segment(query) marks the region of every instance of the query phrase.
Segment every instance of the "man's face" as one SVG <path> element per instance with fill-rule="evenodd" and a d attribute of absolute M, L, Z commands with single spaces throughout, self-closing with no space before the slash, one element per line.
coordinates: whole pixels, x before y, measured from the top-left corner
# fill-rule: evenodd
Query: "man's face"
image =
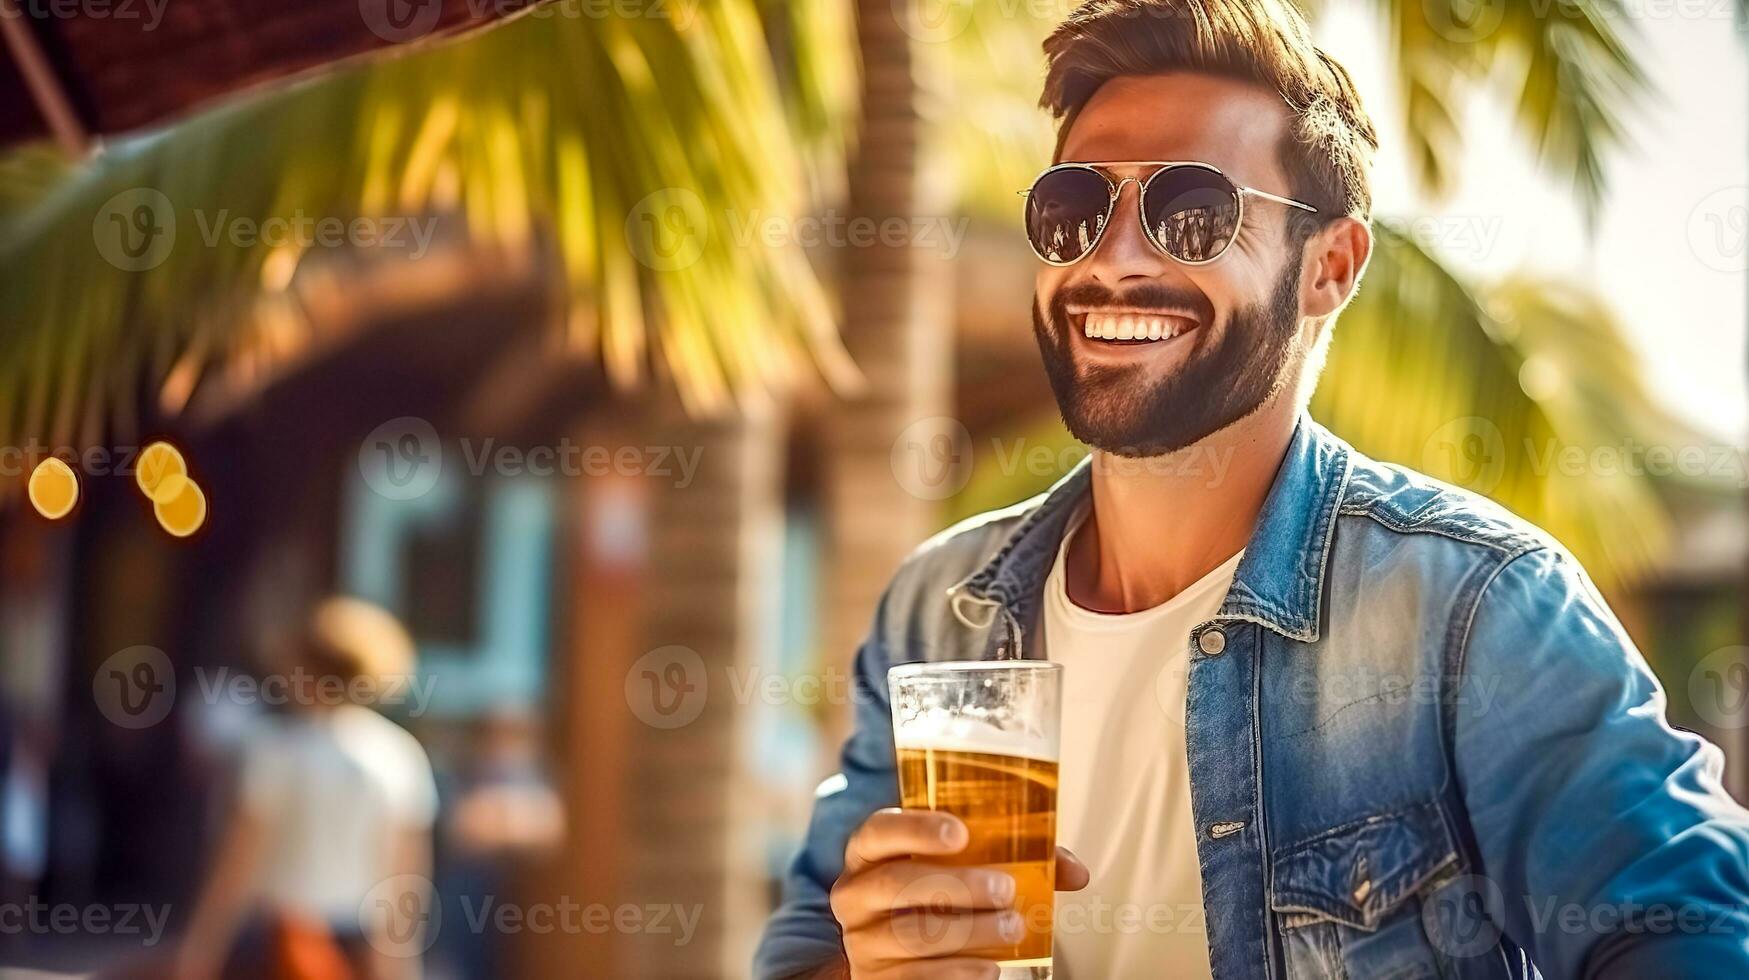
<path fill-rule="evenodd" d="M 1216 261 L 1196 266 L 1179 263 L 1150 244 L 1137 217 L 1139 183 L 1126 182 L 1098 248 L 1072 266 L 1039 265 L 1033 313 L 1035 332 L 1066 425 L 1076 439 L 1122 457 L 1159 455 L 1189 446 L 1249 415 L 1290 381 L 1303 360 L 1299 302 L 1300 247 L 1289 245 L 1290 208 L 1247 195 L 1237 236 Z M 1196 74 L 1124 76 L 1103 84 L 1075 120 L 1063 150 L 1063 162 L 1198 161 L 1216 166 L 1236 184 L 1292 197 L 1277 149 L 1288 124 L 1286 108 L 1267 90 L 1238 81 Z M 1177 336 L 1148 342 L 1087 338 L 1087 319 L 1123 314 L 1163 318 Z M 1115 168 L 1113 178 L 1146 177 L 1147 168 Z"/>

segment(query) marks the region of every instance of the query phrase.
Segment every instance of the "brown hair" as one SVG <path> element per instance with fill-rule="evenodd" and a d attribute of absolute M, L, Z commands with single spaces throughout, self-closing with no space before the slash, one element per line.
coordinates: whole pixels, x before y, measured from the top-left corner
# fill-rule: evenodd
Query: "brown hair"
<path fill-rule="evenodd" d="M 1099 86 L 1118 76 L 1191 71 L 1252 81 L 1279 94 L 1291 113 L 1291 126 L 1280 150 L 1284 168 L 1293 186 L 1289 193 L 1319 208 L 1321 218 L 1344 214 L 1366 219 L 1371 210 L 1370 160 L 1379 140 L 1347 71 L 1312 43 L 1305 19 L 1285 0 L 1092 0 L 1079 6 L 1043 44 L 1049 66 L 1040 104 L 1060 120 L 1055 159 L 1060 160 L 1070 127 Z"/>

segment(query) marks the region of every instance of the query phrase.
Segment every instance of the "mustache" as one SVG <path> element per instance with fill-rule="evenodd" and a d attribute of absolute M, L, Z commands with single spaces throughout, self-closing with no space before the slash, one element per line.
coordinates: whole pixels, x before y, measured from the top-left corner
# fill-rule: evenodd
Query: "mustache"
<path fill-rule="evenodd" d="M 1050 306 L 1053 321 L 1060 324 L 1068 321 L 1067 307 L 1071 305 L 1088 306 L 1111 306 L 1144 310 L 1184 310 L 1193 313 L 1201 323 L 1211 323 L 1215 317 L 1212 302 L 1202 292 L 1186 287 L 1176 287 L 1156 282 L 1145 283 L 1119 292 L 1097 283 L 1086 282 L 1064 287 L 1053 296 Z"/>

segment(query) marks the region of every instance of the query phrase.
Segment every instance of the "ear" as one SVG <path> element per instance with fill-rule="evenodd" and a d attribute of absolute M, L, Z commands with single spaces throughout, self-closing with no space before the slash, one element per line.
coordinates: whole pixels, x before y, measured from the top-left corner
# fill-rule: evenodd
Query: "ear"
<path fill-rule="evenodd" d="M 1369 225 L 1355 218 L 1343 215 L 1310 236 L 1304 247 L 1300 291 L 1301 315 L 1317 318 L 1330 316 L 1340 310 L 1355 290 L 1370 256 L 1372 241 Z"/>

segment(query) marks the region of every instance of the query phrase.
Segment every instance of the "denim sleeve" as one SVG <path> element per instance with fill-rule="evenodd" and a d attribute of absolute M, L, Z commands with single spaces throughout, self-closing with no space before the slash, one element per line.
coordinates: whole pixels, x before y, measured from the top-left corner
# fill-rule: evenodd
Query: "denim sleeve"
<path fill-rule="evenodd" d="M 878 809 L 897 805 L 899 801 L 886 678 L 888 657 L 879 649 L 879 618 L 873 635 L 858 652 L 854 664 L 853 703 L 853 731 L 843 747 L 840 771 L 820 784 L 804 844 L 784 879 L 781 904 L 768 922 L 754 959 L 753 976 L 759 980 L 801 977 L 842 958 L 841 933 L 828 904 L 829 891 L 842 870 L 844 851 L 850 834 Z"/>
<path fill-rule="evenodd" d="M 1480 870 L 1503 915 L 1502 928 L 1547 976 L 1621 979 L 1749 976 L 1749 815 L 1722 788 L 1723 755 L 1716 746 L 1667 724 L 1665 692 L 1586 576 L 1568 556 L 1542 548 L 1511 559 L 1481 594 L 1467 640 L 1462 691 L 1454 719 L 1457 777 L 1485 865 Z"/>

